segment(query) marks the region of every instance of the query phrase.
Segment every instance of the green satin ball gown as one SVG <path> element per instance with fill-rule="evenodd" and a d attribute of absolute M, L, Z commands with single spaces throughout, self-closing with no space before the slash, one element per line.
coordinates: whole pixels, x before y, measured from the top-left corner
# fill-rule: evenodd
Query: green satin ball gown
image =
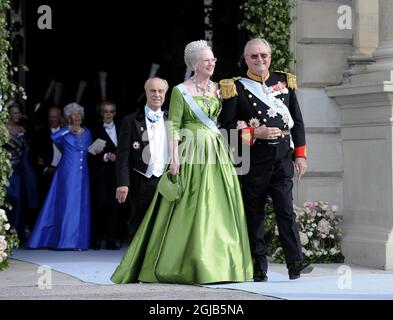
<path fill-rule="evenodd" d="M 151 204 L 136 234 L 111 279 L 115 283 L 149 282 L 156 283 L 201 284 L 223 282 L 240 282 L 252 279 L 253 269 L 241 192 L 237 176 L 230 160 L 230 152 L 228 144 L 225 140 L 203 124 L 190 109 L 178 88 L 172 90 L 169 113 L 170 127 L 169 134 L 172 139 L 179 140 L 179 156 L 182 163 L 180 169 L 180 177 L 183 193 L 180 199 L 175 202 L 168 202 L 157 190 Z M 205 114 L 212 118 L 217 116 L 221 107 L 220 99 L 209 96 L 210 108 L 206 107 L 203 100 L 207 97 L 193 97 Z M 182 136 L 182 128 L 187 137 Z M 189 139 L 192 134 L 195 139 Z"/>

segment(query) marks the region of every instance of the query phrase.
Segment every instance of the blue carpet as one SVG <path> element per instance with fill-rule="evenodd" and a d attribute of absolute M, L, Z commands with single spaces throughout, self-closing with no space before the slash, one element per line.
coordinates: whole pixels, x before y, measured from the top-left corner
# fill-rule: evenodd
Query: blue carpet
<path fill-rule="evenodd" d="M 118 265 L 125 252 L 126 248 L 125 246 L 120 250 L 105 250 L 69 251 L 45 250 L 14 249 L 12 258 L 19 260 L 33 263 L 39 265 L 48 265 L 54 270 L 73 276 L 85 282 L 88 282 L 96 284 L 114 284 L 109 280 Z"/>
<path fill-rule="evenodd" d="M 264 283 L 258 282 L 233 283 L 208 285 L 207 287 L 214 288 L 220 288 L 240 290 L 290 300 L 385 300 L 393 300 L 393 274 L 389 273 L 385 274 L 377 274 L 373 273 L 352 275 L 351 282 L 351 288 L 339 288 L 339 279 L 340 275 L 334 276 L 314 276 L 311 274 L 296 280 L 289 280 L 287 275 L 268 271 L 269 281 Z"/>
<path fill-rule="evenodd" d="M 340 276 L 333 270 L 328 276 L 318 275 L 317 271 L 290 282 L 287 275 L 283 273 L 268 271 L 269 282 L 263 283 L 248 282 L 205 285 L 204 287 L 240 290 L 283 299 L 296 300 L 364 300 L 393 300 L 393 273 L 383 272 L 377 273 L 367 269 L 359 274 L 352 273 L 351 284 L 351 289 L 340 289 L 338 284 Z M 48 265 L 54 270 L 73 276 L 85 282 L 97 284 L 113 284 L 109 279 L 118 265 L 125 252 L 126 246 L 119 251 L 106 250 L 92 251 L 94 250 L 83 251 L 30 250 L 22 249 L 15 250 L 12 258 L 40 265 Z"/>

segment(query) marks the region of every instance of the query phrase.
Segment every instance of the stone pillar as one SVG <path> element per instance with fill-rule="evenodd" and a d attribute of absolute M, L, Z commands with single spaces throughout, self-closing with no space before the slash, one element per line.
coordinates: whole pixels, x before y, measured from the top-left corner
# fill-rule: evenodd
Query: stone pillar
<path fill-rule="evenodd" d="M 353 53 L 347 60 L 349 65 L 349 69 L 345 71 L 343 76 L 344 82 L 349 82 L 352 75 L 366 72 L 366 66 L 375 61 L 372 55 L 372 53 L 378 45 L 378 19 L 378 0 L 353 0 L 354 21 L 353 19 L 354 26 L 353 29 Z"/>
<path fill-rule="evenodd" d="M 344 189 L 343 251 L 347 262 L 361 265 L 381 268 L 387 270 L 393 270 L 393 97 L 393 22 L 391 18 L 393 14 L 393 0 L 379 0 L 379 14 L 380 36 L 379 46 L 373 55 L 376 62 L 366 68 L 367 73 L 352 75 L 350 84 L 326 88 L 328 95 L 334 98 L 341 108 L 341 130 L 343 145 L 343 159 L 344 173 L 343 177 Z"/>
<path fill-rule="evenodd" d="M 393 70 L 393 9 L 393 1 L 389 0 L 379 0 L 379 47 L 375 51 L 373 55 L 376 61 L 376 63 L 368 67 L 368 71 L 372 72 L 375 71 L 380 71 Z"/>

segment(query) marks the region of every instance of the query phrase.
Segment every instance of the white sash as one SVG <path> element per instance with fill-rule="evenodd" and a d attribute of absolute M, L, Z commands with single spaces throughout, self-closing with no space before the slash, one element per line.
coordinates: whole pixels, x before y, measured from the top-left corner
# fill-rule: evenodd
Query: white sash
<path fill-rule="evenodd" d="M 252 93 L 260 100 L 282 116 L 287 115 L 288 119 L 288 127 L 291 128 L 294 126 L 294 122 L 289 111 L 287 107 L 281 100 L 276 98 L 272 95 L 267 95 L 263 90 L 260 83 L 247 78 L 243 78 L 239 80 L 251 93 Z"/>

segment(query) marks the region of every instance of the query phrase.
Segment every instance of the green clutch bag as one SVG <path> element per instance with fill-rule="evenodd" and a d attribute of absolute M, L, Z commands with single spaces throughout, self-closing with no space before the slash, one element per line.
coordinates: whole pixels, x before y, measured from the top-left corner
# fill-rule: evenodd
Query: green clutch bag
<path fill-rule="evenodd" d="M 181 195 L 181 192 L 180 177 L 171 175 L 170 171 L 169 170 L 164 172 L 159 181 L 157 186 L 159 193 L 161 193 L 164 198 L 171 202 L 172 202 L 179 199 Z"/>

